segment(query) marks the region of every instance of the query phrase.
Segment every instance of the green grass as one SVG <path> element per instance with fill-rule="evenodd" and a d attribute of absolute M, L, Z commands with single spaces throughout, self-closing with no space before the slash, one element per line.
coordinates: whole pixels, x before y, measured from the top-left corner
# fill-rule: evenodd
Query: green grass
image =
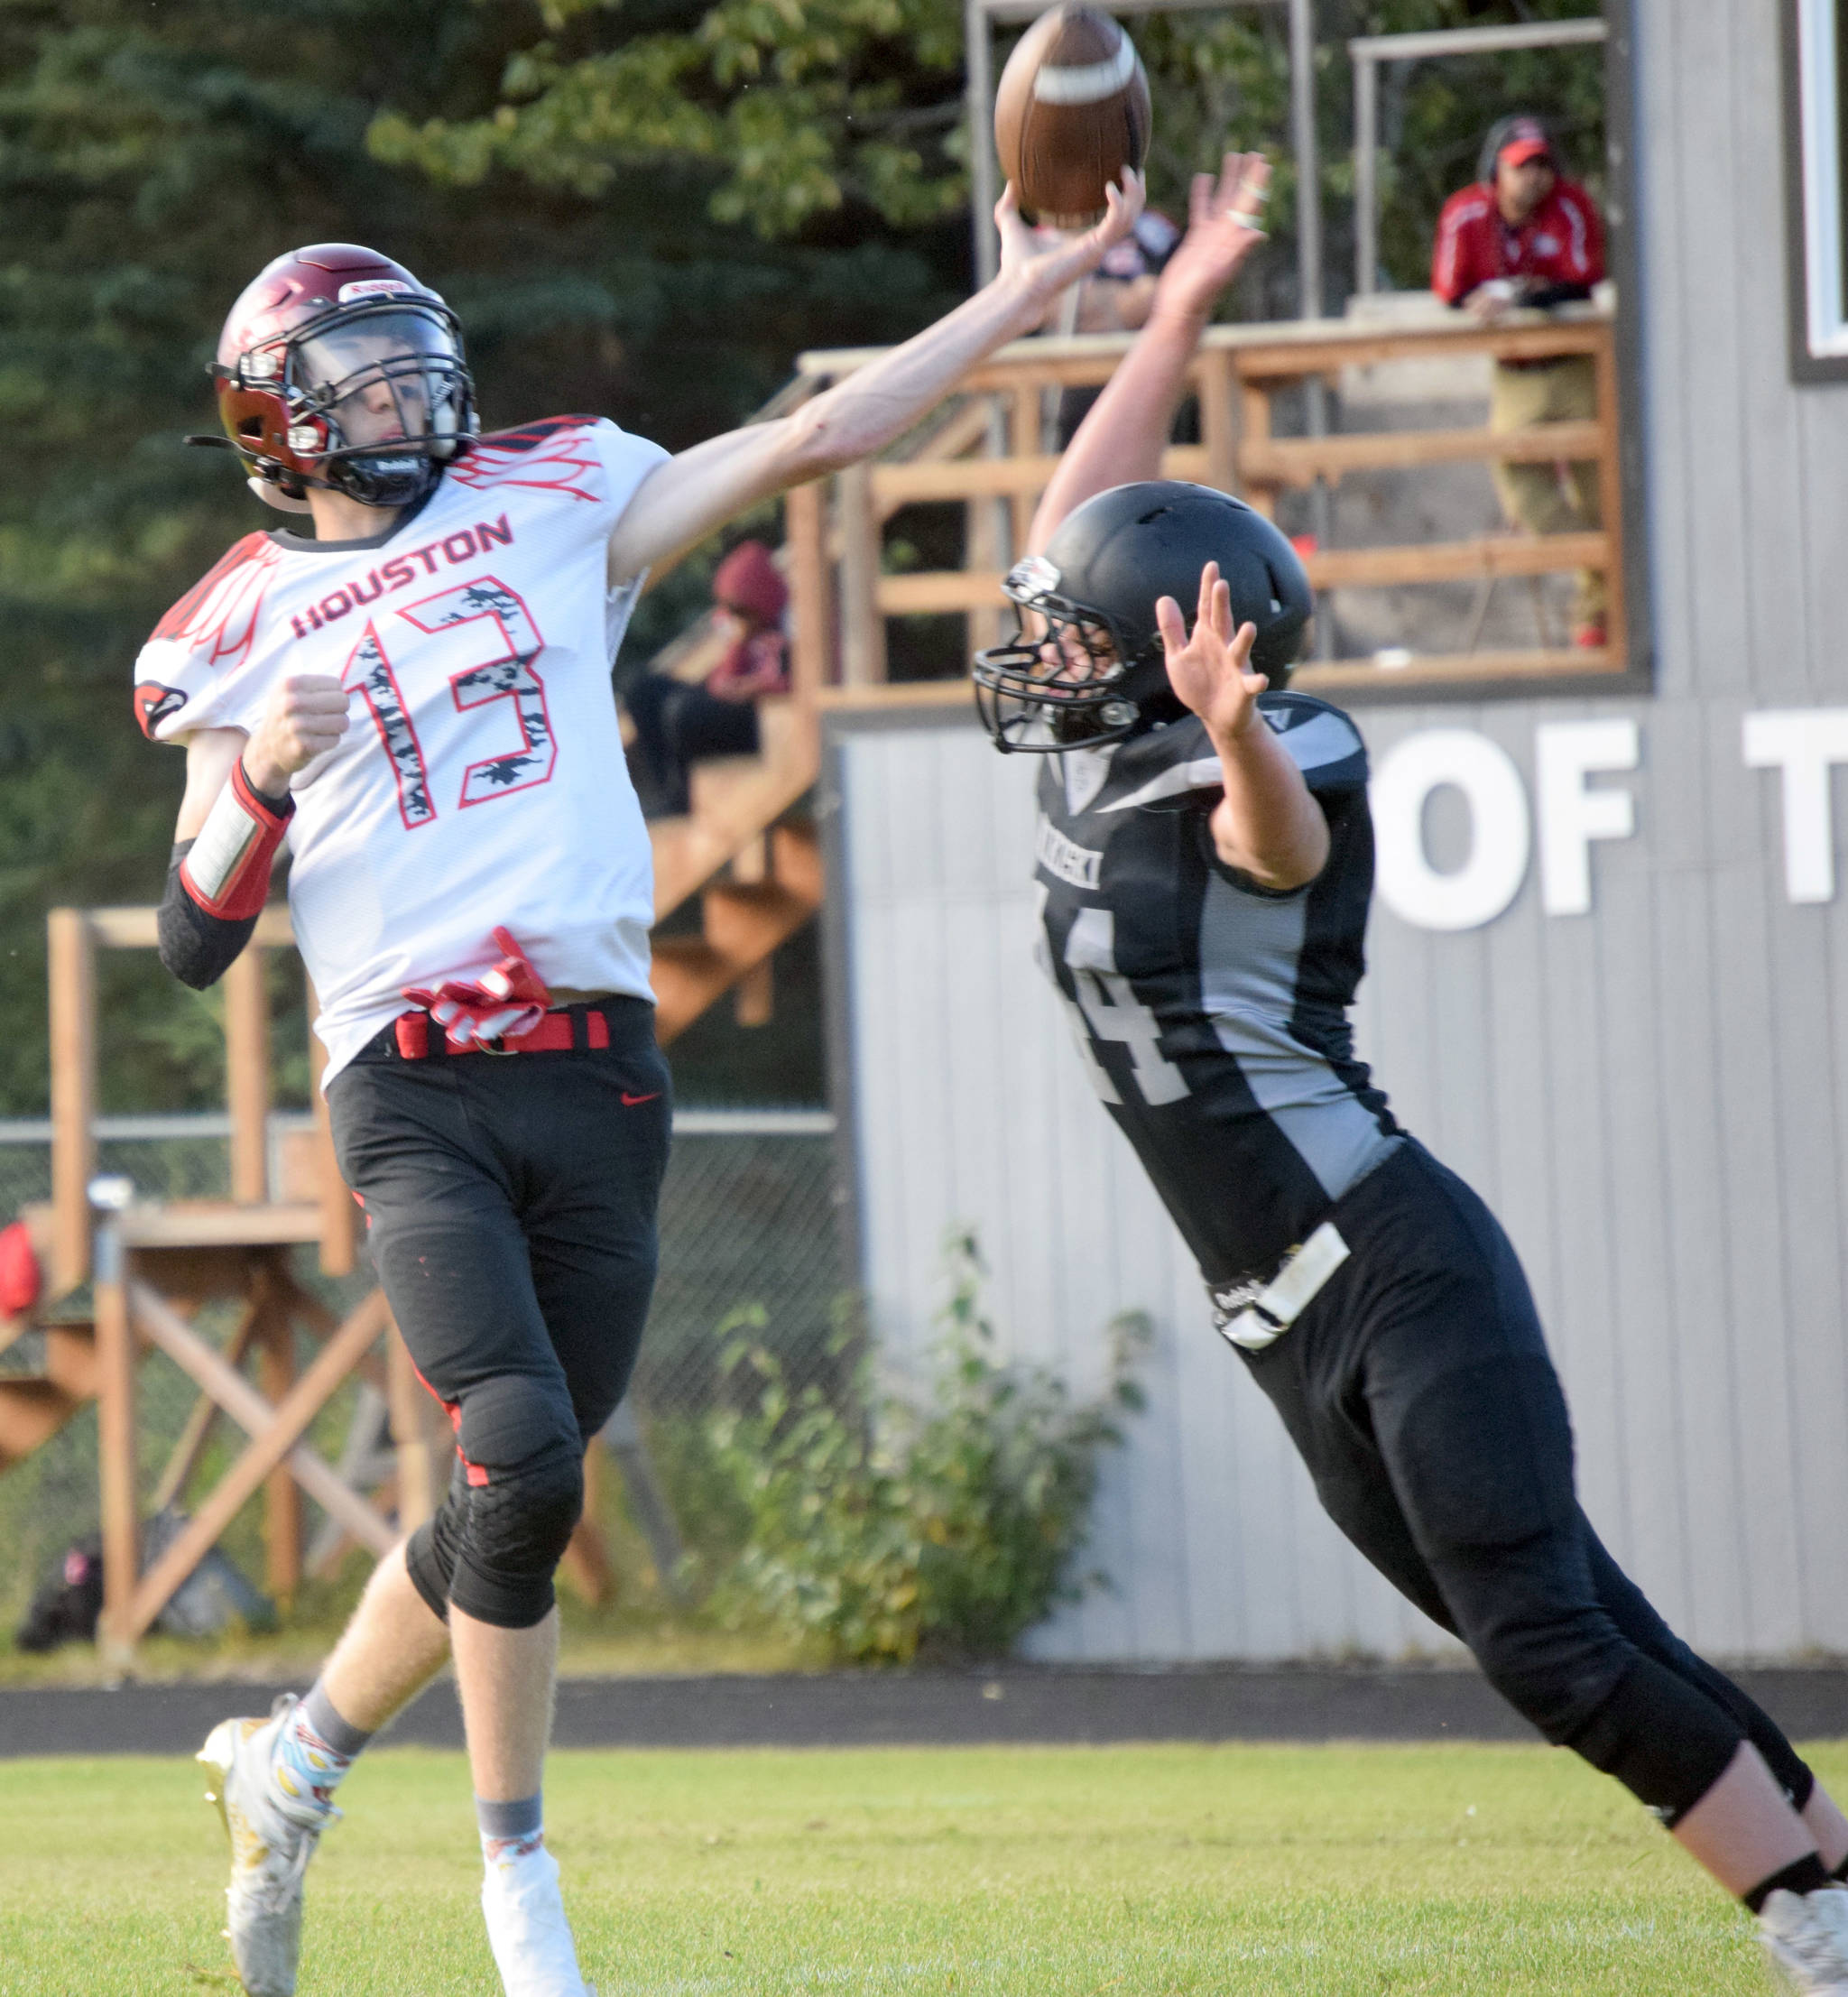
<path fill-rule="evenodd" d="M 1092 1993 L 1378 1992 L 1761 1992 L 1764 1988 L 1748 1923 L 1621 1791 L 1562 1753 L 1526 1748 L 1156 1747 L 1112 1749 L 559 1753 L 550 1770 L 547 1809 L 588 1974 L 608 1997 L 817 1992 L 955 1992 L 956 1997 L 1092 1997 Z M 120 1996 L 233 1989 L 218 1925 L 222 1863 L 217 1826 L 188 1762 L 126 1760 L 15 1762 L 0 1768 L 0 1992 Z M 388 1749 L 365 1760 L 342 1792 L 349 1820 L 331 1832 L 312 1871 L 302 1997 L 420 1997 L 497 1992 L 475 1902 L 478 1876 L 466 1767 L 458 1755 Z M 1848 1775 L 1848 1743 L 1817 1755 L 1826 1775 Z"/>

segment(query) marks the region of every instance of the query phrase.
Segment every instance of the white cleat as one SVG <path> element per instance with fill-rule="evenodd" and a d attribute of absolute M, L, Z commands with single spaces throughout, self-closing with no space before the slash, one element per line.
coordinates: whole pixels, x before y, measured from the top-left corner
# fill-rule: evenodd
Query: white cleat
<path fill-rule="evenodd" d="M 493 1953 L 507 1997 L 595 1997 L 595 1991 L 583 1982 L 559 1885 L 559 1867 L 549 1851 L 542 1846 L 516 1860 L 490 1862 L 484 1878 L 482 1903 Z"/>
<path fill-rule="evenodd" d="M 1780 1889 L 1770 1893 L 1758 1918 L 1760 1940 L 1786 1988 L 1806 1997 L 1848 1997 L 1848 1891 L 1833 1886 L 1803 1896 Z"/>
<path fill-rule="evenodd" d="M 341 1814 L 330 1804 L 306 1798 L 286 1806 L 273 1793 L 268 1779 L 276 1737 L 297 1702 L 284 1697 L 268 1719 L 229 1718 L 215 1727 L 196 1758 L 208 1771 L 208 1800 L 217 1803 L 230 1842 L 232 1858 L 226 1931 L 246 1997 L 294 1997 L 300 1946 L 304 1872 L 323 1829 Z"/>

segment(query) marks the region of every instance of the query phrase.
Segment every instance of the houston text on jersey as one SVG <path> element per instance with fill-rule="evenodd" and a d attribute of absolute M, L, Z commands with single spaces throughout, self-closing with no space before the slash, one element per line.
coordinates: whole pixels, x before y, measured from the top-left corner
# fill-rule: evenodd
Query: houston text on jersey
<path fill-rule="evenodd" d="M 361 606 L 371 604 L 386 592 L 398 590 L 420 579 L 414 564 L 421 563 L 421 575 L 436 575 L 439 558 L 450 566 L 467 562 L 494 546 L 511 546 L 515 535 L 504 512 L 495 522 L 483 522 L 412 549 L 368 571 L 364 579 L 346 585 L 290 619 L 296 639 L 301 640 Z"/>

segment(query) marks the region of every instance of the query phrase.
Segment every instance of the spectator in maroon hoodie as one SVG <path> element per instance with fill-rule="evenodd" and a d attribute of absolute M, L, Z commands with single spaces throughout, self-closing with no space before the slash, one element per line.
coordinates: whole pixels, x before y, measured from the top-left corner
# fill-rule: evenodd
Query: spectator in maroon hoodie
<path fill-rule="evenodd" d="M 790 690 L 783 620 L 789 591 L 767 546 L 750 540 L 734 549 L 720 564 L 713 578 L 716 615 L 731 640 L 718 665 L 698 685 L 661 674 L 645 674 L 624 695 L 637 734 L 632 755 L 649 817 L 680 815 L 690 809 L 689 766 L 699 758 L 756 753 L 760 745 L 755 700 Z"/>
<path fill-rule="evenodd" d="M 1603 223 L 1588 192 L 1560 174 L 1550 138 L 1539 120 L 1525 116 L 1504 120 L 1492 131 L 1483 151 L 1478 181 L 1450 197 L 1440 216 L 1434 246 L 1432 288 L 1444 301 L 1488 322 L 1518 307 L 1544 309 L 1586 299 L 1604 273 Z M 1592 419 L 1596 415 L 1595 365 L 1589 355 L 1496 362 L 1492 376 L 1490 429 L 1500 434 L 1550 421 Z M 1492 474 L 1506 518 L 1537 534 L 1596 531 L 1601 518 L 1595 462 L 1496 464 Z M 1586 569 L 1578 574 L 1575 640 L 1585 647 L 1605 643 L 1605 593 L 1603 575 Z"/>

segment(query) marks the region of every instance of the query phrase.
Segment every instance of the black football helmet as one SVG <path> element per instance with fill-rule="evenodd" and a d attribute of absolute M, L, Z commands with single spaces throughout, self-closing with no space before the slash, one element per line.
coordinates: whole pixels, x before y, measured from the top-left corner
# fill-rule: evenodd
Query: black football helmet
<path fill-rule="evenodd" d="M 1306 571 L 1289 541 L 1267 518 L 1242 501 L 1212 488 L 1177 481 L 1150 481 L 1113 487 L 1087 500 L 1060 524 L 1044 552 L 1016 563 L 1003 586 L 1020 613 L 1014 642 L 977 653 L 973 668 L 978 709 L 996 746 L 1003 752 L 1051 753 L 1119 741 L 1178 711 L 1154 611 L 1160 597 L 1172 596 L 1191 620 L 1205 566 L 1215 561 L 1229 588 L 1234 622 L 1257 627 L 1251 664 L 1277 689 L 1286 682 L 1314 604 Z"/>

